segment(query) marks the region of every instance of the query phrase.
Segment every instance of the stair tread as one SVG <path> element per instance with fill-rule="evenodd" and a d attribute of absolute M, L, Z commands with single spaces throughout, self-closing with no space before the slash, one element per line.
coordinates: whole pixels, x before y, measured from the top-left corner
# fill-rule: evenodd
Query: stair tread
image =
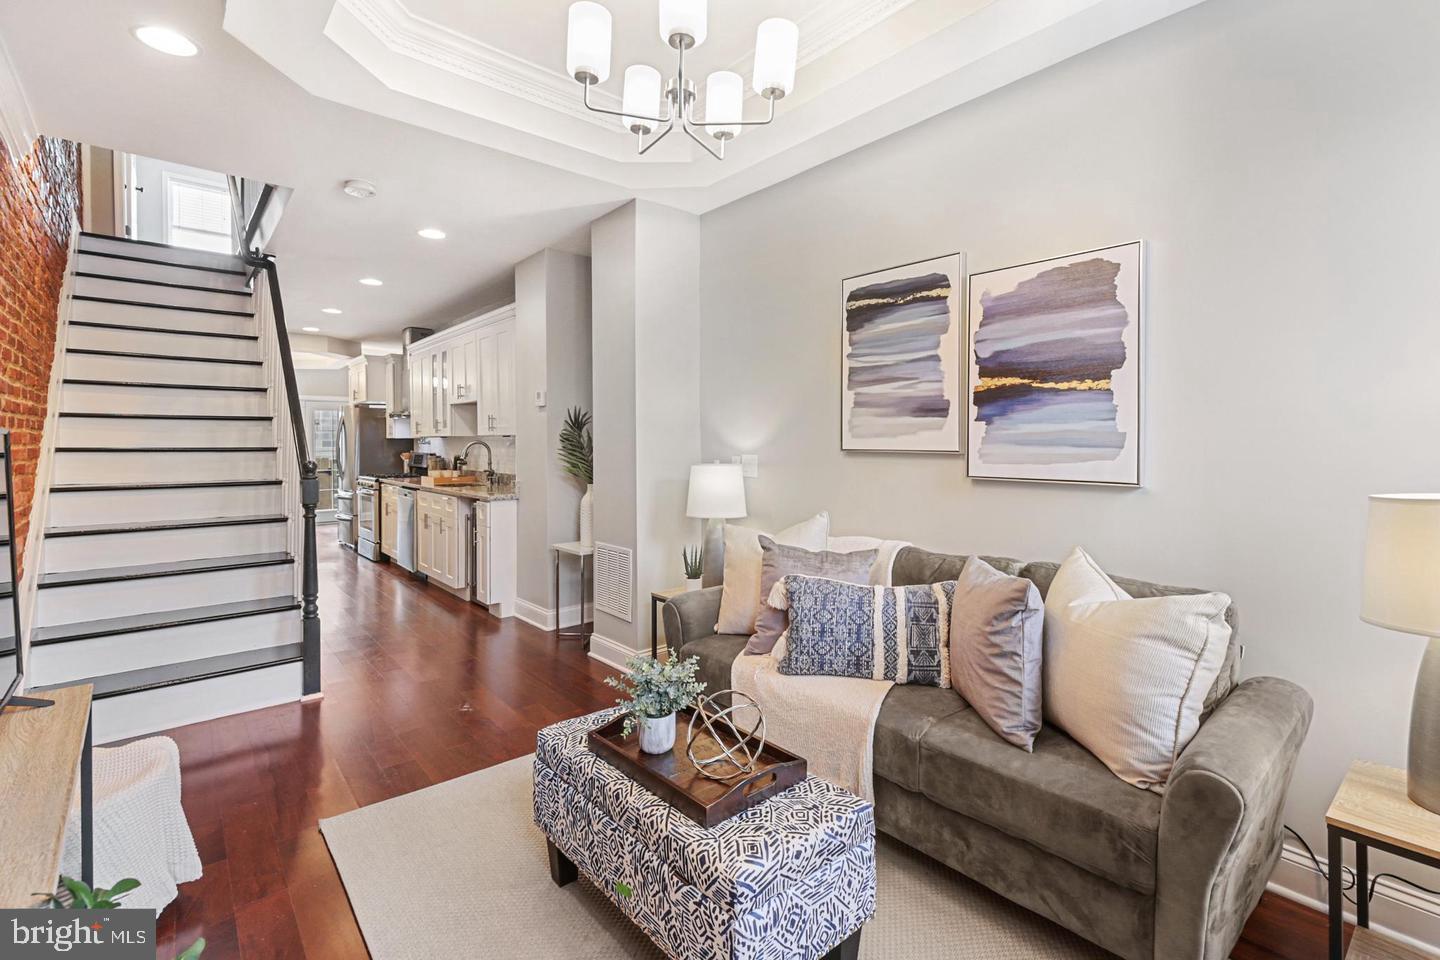
<path fill-rule="evenodd" d="M 114 447 L 106 446 L 67 446 L 56 446 L 53 452 L 60 453 L 225 453 L 248 452 L 274 452 L 278 450 L 278 445 L 236 446 L 197 446 L 181 447 L 135 446 Z"/>
<path fill-rule="evenodd" d="M 150 483 L 142 482 L 107 484 L 66 484 L 52 485 L 51 493 L 124 491 L 135 490 L 157 490 L 216 487 L 265 486 L 281 485 L 282 481 L 277 479 L 268 480 L 235 480 L 181 481 Z"/>
<path fill-rule="evenodd" d="M 182 263 L 135 255 L 81 248 L 76 251 L 79 256 L 91 256 L 170 267 L 185 269 L 203 272 L 235 276 L 244 276 L 249 272 L 242 269 L 229 269 Z M 125 239 L 123 238 L 106 238 L 110 239 Z"/>
<path fill-rule="evenodd" d="M 132 419 L 149 420 L 214 421 L 236 422 L 241 421 L 270 421 L 274 419 L 272 415 L 183 414 L 161 413 L 133 413 L 62 411 L 57 415 L 61 418 Z"/>
<path fill-rule="evenodd" d="M 288 519 L 284 514 L 266 514 L 249 516 L 207 518 L 183 521 L 123 522 L 100 524 L 87 524 L 50 527 L 45 532 L 45 537 L 68 537 L 134 533 L 233 526 L 257 525 L 284 522 Z"/>
<path fill-rule="evenodd" d="M 283 645 L 117 673 L 70 681 L 65 684 L 92 684 L 94 699 L 101 699 L 240 673 L 297 662 L 303 660 L 303 644 L 297 642 Z"/>
<path fill-rule="evenodd" d="M 80 327 L 121 330 L 135 332 L 191 336 L 258 341 L 258 335 L 158 327 L 99 321 L 70 320 L 68 325 L 72 327 Z"/>
<path fill-rule="evenodd" d="M 253 311 L 240 311 L 209 307 L 175 305 L 98 296 L 92 295 L 72 294 L 73 300 L 149 308 L 243 317 L 254 317 Z"/>
<path fill-rule="evenodd" d="M 227 557 L 196 559 L 74 571 L 44 573 L 37 582 L 37 589 L 76 586 L 190 574 L 215 572 L 290 564 L 295 560 L 288 552 L 271 552 Z"/>
<path fill-rule="evenodd" d="M 34 627 L 31 632 L 32 644 L 49 644 L 112 635 L 224 620 L 301 608 L 300 602 L 292 596 L 276 597 L 170 610 L 76 623 Z"/>
<path fill-rule="evenodd" d="M 234 358 L 204 357 L 131 351 L 110 350 L 93 348 L 66 347 L 66 354 L 172 361 L 208 363 L 253 366 L 263 366 L 265 361 Z"/>
<path fill-rule="evenodd" d="M 180 290 L 245 297 L 252 297 L 252 291 L 245 289 L 229 289 L 135 277 L 97 273 L 77 270 L 72 275 L 76 277 L 125 283 L 134 283 Z"/>
<path fill-rule="evenodd" d="M 231 253 L 224 253 L 188 246 L 141 239 L 82 230 L 79 236 L 87 238 L 132 245 L 142 247 L 151 247 L 174 250 L 187 253 L 205 254 L 213 256 L 232 259 L 239 262 L 241 256 Z"/>
<path fill-rule="evenodd" d="M 169 389 L 185 389 L 238 392 L 266 392 L 268 388 L 264 386 L 243 386 L 208 384 L 197 384 L 109 380 L 89 378 L 67 378 L 62 379 L 62 384 L 122 387 L 126 388 Z"/>

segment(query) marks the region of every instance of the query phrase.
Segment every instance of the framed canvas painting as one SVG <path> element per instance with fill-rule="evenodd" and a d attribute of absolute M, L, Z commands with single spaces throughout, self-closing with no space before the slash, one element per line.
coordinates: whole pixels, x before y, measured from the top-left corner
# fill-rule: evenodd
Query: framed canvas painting
<path fill-rule="evenodd" d="M 1144 244 L 1136 242 L 971 275 L 969 279 L 968 475 L 975 478 L 1139 486 L 1141 482 L 1141 388 Z"/>
<path fill-rule="evenodd" d="M 872 451 L 962 453 L 961 424 L 964 416 L 962 358 L 964 286 L 964 255 L 957 253 L 842 280 L 841 419 L 842 451 Z"/>

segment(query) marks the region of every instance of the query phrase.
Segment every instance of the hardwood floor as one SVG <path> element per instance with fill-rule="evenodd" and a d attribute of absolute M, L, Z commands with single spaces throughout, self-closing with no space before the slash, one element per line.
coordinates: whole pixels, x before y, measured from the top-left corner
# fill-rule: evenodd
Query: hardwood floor
<path fill-rule="evenodd" d="M 535 734 L 542 726 L 611 704 L 616 694 L 602 682 L 611 671 L 587 656 L 576 641 L 563 641 L 517 620 L 501 621 L 389 566 L 365 561 L 323 536 L 320 557 L 325 699 L 313 704 L 289 704 L 171 730 L 181 754 L 185 807 L 205 868 L 205 877 L 186 886 L 158 920 L 159 957 L 170 958 L 201 935 L 208 939 L 205 960 L 366 958 L 365 946 L 317 824 L 319 820 L 533 752 Z M 1234 960 L 1307 960 L 1324 956 L 1325 927 L 1322 915 L 1267 893 L 1233 954 Z"/>

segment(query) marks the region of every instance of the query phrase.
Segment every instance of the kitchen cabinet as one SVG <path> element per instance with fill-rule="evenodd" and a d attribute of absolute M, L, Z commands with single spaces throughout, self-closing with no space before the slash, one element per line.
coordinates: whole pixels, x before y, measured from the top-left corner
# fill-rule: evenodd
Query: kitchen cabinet
<path fill-rule="evenodd" d="M 398 528 L 399 488 L 391 484 L 381 484 L 380 495 L 381 552 L 392 559 L 398 555 Z"/>
<path fill-rule="evenodd" d="M 416 495 L 418 524 L 417 535 L 417 570 L 431 579 L 454 590 L 465 590 L 468 586 L 469 512 L 460 510 L 458 498 L 451 496 L 421 492 Z"/>
<path fill-rule="evenodd" d="M 477 369 L 477 338 L 473 333 L 463 335 L 448 348 L 450 354 L 451 380 L 450 401 L 451 405 L 462 403 L 475 403 L 478 397 L 480 380 Z"/>
<path fill-rule="evenodd" d="M 478 501 L 473 504 L 472 536 L 474 551 L 472 600 L 487 606 L 490 613 L 501 618 L 513 616 L 517 586 L 518 546 L 518 518 L 517 501 Z"/>
<path fill-rule="evenodd" d="M 480 399 L 477 414 L 477 426 L 481 435 L 513 435 L 516 431 L 516 360 L 514 319 L 510 318 L 484 328 L 478 334 L 477 349 L 480 383 Z"/>
<path fill-rule="evenodd" d="M 347 365 L 347 394 L 351 404 L 381 404 L 387 402 L 389 369 L 386 357 L 365 355 L 351 360 Z"/>
<path fill-rule="evenodd" d="M 465 437 L 515 434 L 517 421 L 517 389 L 515 314 L 513 304 L 466 321 L 408 346 L 410 417 L 413 437 Z"/>

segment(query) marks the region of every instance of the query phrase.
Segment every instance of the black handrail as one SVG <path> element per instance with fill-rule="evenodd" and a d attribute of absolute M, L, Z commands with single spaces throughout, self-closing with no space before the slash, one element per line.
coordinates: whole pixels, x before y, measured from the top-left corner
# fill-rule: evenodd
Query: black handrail
<path fill-rule="evenodd" d="M 319 500 L 318 466 L 311 456 L 305 430 L 297 380 L 286 326 L 283 302 L 274 257 L 255 252 L 245 254 L 245 261 L 254 271 L 265 271 L 274 317 L 279 358 L 300 475 L 300 491 L 303 519 L 302 596 L 303 693 L 308 696 L 321 693 L 320 654 L 320 623 L 318 613 L 318 567 L 316 549 L 316 511 Z M 247 238 L 253 236 L 253 226 L 264 213 L 264 202 L 257 206 Z M 269 198 L 268 187 L 262 198 Z"/>

